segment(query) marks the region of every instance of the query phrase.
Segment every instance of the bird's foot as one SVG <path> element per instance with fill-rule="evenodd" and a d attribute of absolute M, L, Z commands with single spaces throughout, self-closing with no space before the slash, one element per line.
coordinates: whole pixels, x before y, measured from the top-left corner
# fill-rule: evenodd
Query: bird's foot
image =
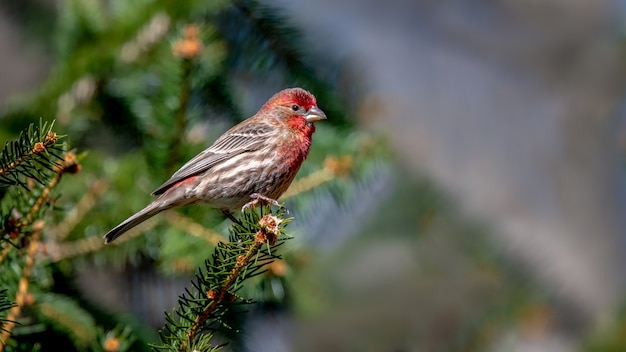
<path fill-rule="evenodd" d="M 253 208 L 260 204 L 261 203 L 269 204 L 273 205 L 277 207 L 283 208 L 283 206 L 276 200 L 263 195 L 258 193 L 254 193 L 249 196 L 253 199 L 253 200 L 245 204 L 242 208 L 242 212 L 249 208 Z"/>

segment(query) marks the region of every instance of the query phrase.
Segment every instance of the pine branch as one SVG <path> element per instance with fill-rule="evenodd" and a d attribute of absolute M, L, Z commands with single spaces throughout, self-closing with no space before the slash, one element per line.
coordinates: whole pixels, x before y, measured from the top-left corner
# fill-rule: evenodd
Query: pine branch
<path fill-rule="evenodd" d="M 175 126 L 174 135 L 170 145 L 170 153 L 168 157 L 167 164 L 168 173 L 173 173 L 180 164 L 181 154 L 181 142 L 184 138 L 185 131 L 187 124 L 187 118 L 186 116 L 190 98 L 191 90 L 191 70 L 192 64 L 189 59 L 182 60 L 183 74 L 179 99 L 179 104 L 180 104 L 175 116 Z"/>
<path fill-rule="evenodd" d="M 2 352 L 7 344 L 21 311 L 27 300 L 29 293 L 28 289 L 29 285 L 29 280 L 35 261 L 35 255 L 37 254 L 40 244 L 41 231 L 44 229 L 44 222 L 40 221 L 33 228 L 33 232 L 30 238 L 30 243 L 26 255 L 26 259 L 18 285 L 18 289 L 15 300 L 16 305 L 12 307 L 7 316 L 7 323 L 3 324 L 0 334 L 0 352 Z"/>
<path fill-rule="evenodd" d="M 49 124 L 40 120 L 39 127 L 32 124 L 13 141 L 7 142 L 0 153 L 0 187 L 6 187 L 16 185 L 20 185 L 29 190 L 27 185 L 23 178 L 32 178 L 36 180 L 41 184 L 45 184 L 47 179 L 43 171 L 44 169 L 52 170 L 57 167 L 62 159 L 62 153 L 64 148 L 64 144 L 56 144 L 60 137 L 52 130 L 54 123 Z"/>
<path fill-rule="evenodd" d="M 38 294 L 35 303 L 34 308 L 41 322 L 45 322 L 52 326 L 57 330 L 64 331 L 74 342 L 79 348 L 83 348 L 90 344 L 95 342 L 97 338 L 96 320 L 77 302 L 70 296 L 49 292 Z"/>
<path fill-rule="evenodd" d="M 63 161 L 59 163 L 56 163 L 55 175 L 45 187 L 37 199 L 33 203 L 28 212 L 22 219 L 14 219 L 14 221 L 10 222 L 11 226 L 9 226 L 2 231 L 5 233 L 15 233 L 19 234 L 24 229 L 31 225 L 37 218 L 42 206 L 48 202 L 52 191 L 57 185 L 64 173 L 68 172 L 73 173 L 77 172 L 80 168 L 75 155 L 70 152 L 65 153 Z M 12 246 L 8 245 L 3 250 L 0 256 L 0 263 L 6 256 L 6 255 Z"/>
<path fill-rule="evenodd" d="M 179 306 L 175 312 L 176 318 L 166 312 L 166 324 L 160 332 L 162 345 L 152 346 L 156 349 L 174 351 L 218 351 L 222 346 L 211 346 L 210 341 L 213 332 L 220 327 L 229 328 L 227 321 L 235 314 L 233 306 L 252 302 L 236 295 L 244 281 L 263 272 L 263 267 L 279 257 L 275 253 L 275 248 L 281 245 L 287 237 L 282 230 L 289 220 L 284 219 L 285 211 L 283 207 L 274 213 L 268 205 L 259 210 L 245 210 L 241 224 L 234 224 L 231 230 L 231 235 L 227 243 L 219 242 L 210 260 L 206 260 L 204 272 L 200 270 L 192 284 L 196 290 L 186 290 L 186 293 L 179 297 Z"/>
<path fill-rule="evenodd" d="M 6 289 L 2 289 L 4 290 L 0 290 L 0 331 L 4 331 L 4 324 L 11 322 L 5 318 L 5 313 L 15 306 L 15 304 L 11 302 L 8 298 L 8 290 Z"/>
<path fill-rule="evenodd" d="M 179 213 L 174 211 L 165 212 L 164 216 L 167 222 L 173 226 L 182 230 L 183 230 L 189 234 L 202 239 L 214 245 L 216 245 L 220 242 L 225 240 L 225 237 L 211 229 L 207 228 L 196 222 L 192 219 Z"/>
<path fill-rule="evenodd" d="M 199 37 L 199 28 L 193 25 L 187 25 L 184 30 L 183 38 L 175 42 L 172 49 L 175 56 L 181 57 L 182 73 L 179 96 L 179 106 L 175 116 L 175 124 L 174 137 L 171 142 L 170 151 L 167 163 L 168 173 L 173 173 L 179 165 L 181 154 L 180 146 L 187 126 L 187 112 L 191 95 L 191 84 L 193 61 L 200 53 L 202 46 Z"/>
<path fill-rule="evenodd" d="M 86 237 L 86 238 L 70 242 L 64 242 L 60 244 L 56 243 L 48 243 L 47 251 L 50 257 L 53 262 L 58 262 L 62 260 L 86 255 L 101 250 L 106 246 L 112 247 L 120 245 L 143 234 L 148 230 L 152 228 L 158 224 L 158 219 L 152 218 L 127 232 L 124 236 L 109 244 L 105 244 L 101 237 L 97 236 Z"/>
<path fill-rule="evenodd" d="M 290 198 L 313 189 L 327 182 L 329 182 L 335 179 L 339 176 L 345 176 L 353 167 L 353 163 L 352 159 L 348 154 L 345 157 L 339 158 L 329 156 L 325 159 L 324 168 L 292 183 L 286 192 L 281 197 L 281 199 L 285 199 Z"/>
<path fill-rule="evenodd" d="M 73 208 L 69 211 L 67 215 L 60 223 L 53 227 L 48 235 L 48 239 L 52 239 L 57 242 L 65 240 L 76 226 L 93 207 L 104 193 L 105 193 L 109 186 L 107 182 L 101 179 L 94 180 L 89 189 L 80 199 Z"/>
<path fill-rule="evenodd" d="M 0 253 L 0 264 L 3 263 L 3 262 L 9 253 L 13 246 L 9 245 L 6 245 L 2 250 Z"/>
<path fill-rule="evenodd" d="M 91 347 L 93 352 L 108 352 L 115 351 L 120 352 L 129 351 L 135 341 L 135 337 L 130 326 L 118 326 L 114 329 L 106 332 L 100 330 L 99 337 L 99 345 Z"/>
<path fill-rule="evenodd" d="M 76 165 L 76 156 L 72 153 L 66 153 L 62 164 L 56 164 L 59 166 L 56 170 L 56 175 L 50 181 L 43 190 L 40 195 L 35 202 L 28 213 L 21 222 L 20 226 L 25 227 L 31 224 L 41 209 L 41 208 L 49 199 L 51 191 L 56 187 L 61 178 L 65 171 L 72 167 Z"/>
<path fill-rule="evenodd" d="M 7 343 L 13 329 L 24 305 L 28 303 L 29 299 L 29 281 L 35 262 L 35 257 L 39 250 L 41 243 L 41 233 L 44 228 L 44 220 L 36 220 L 42 205 L 48 201 L 51 191 L 58 183 L 65 172 L 75 173 L 80 169 L 74 153 L 69 152 L 64 155 L 62 162 L 56 162 L 54 171 L 57 173 L 49 182 L 35 201 L 26 216 L 17 223 L 18 230 L 31 226 L 31 233 L 28 239 L 28 247 L 25 258 L 25 263 L 22 269 L 15 300 L 16 304 L 9 312 L 7 318 L 7 323 L 3 325 L 0 335 L 0 352 L 2 352 Z M 3 259 L 6 254 L 3 250 Z M 9 249 L 14 247 L 7 245 Z"/>

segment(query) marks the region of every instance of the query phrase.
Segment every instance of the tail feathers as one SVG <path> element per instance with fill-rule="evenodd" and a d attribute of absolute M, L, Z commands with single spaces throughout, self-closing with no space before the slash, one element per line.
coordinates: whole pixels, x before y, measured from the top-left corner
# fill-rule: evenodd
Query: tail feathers
<path fill-rule="evenodd" d="M 170 208 L 171 207 L 163 207 L 160 203 L 153 202 L 140 211 L 135 214 L 124 221 L 108 232 L 103 236 L 106 244 L 111 242 L 122 235 L 129 230 L 134 227 L 145 221 L 151 217 L 161 212 Z"/>

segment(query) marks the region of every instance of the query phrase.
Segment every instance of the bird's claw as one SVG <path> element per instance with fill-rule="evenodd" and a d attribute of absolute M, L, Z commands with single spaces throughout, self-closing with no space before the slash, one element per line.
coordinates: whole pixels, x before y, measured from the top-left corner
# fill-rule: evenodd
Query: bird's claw
<path fill-rule="evenodd" d="M 253 200 L 245 204 L 242 208 L 242 212 L 249 208 L 253 208 L 257 206 L 258 204 L 262 202 L 268 204 L 270 204 L 280 208 L 284 208 L 284 206 L 280 204 L 277 200 L 273 199 L 258 193 L 254 193 L 249 196 L 253 199 Z"/>

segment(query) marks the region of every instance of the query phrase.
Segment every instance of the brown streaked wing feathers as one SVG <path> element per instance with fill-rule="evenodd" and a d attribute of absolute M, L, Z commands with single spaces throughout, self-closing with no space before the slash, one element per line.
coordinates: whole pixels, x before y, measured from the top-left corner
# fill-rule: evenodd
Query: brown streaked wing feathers
<path fill-rule="evenodd" d="M 275 130 L 269 124 L 258 124 L 255 129 L 251 130 L 249 125 L 236 125 L 215 141 L 214 144 L 190 160 L 171 176 L 172 177 L 155 190 L 152 194 L 159 195 L 165 192 L 172 186 L 187 178 L 209 170 L 217 164 L 236 155 L 243 153 L 260 149 L 264 143 L 266 138 L 273 134 Z"/>

